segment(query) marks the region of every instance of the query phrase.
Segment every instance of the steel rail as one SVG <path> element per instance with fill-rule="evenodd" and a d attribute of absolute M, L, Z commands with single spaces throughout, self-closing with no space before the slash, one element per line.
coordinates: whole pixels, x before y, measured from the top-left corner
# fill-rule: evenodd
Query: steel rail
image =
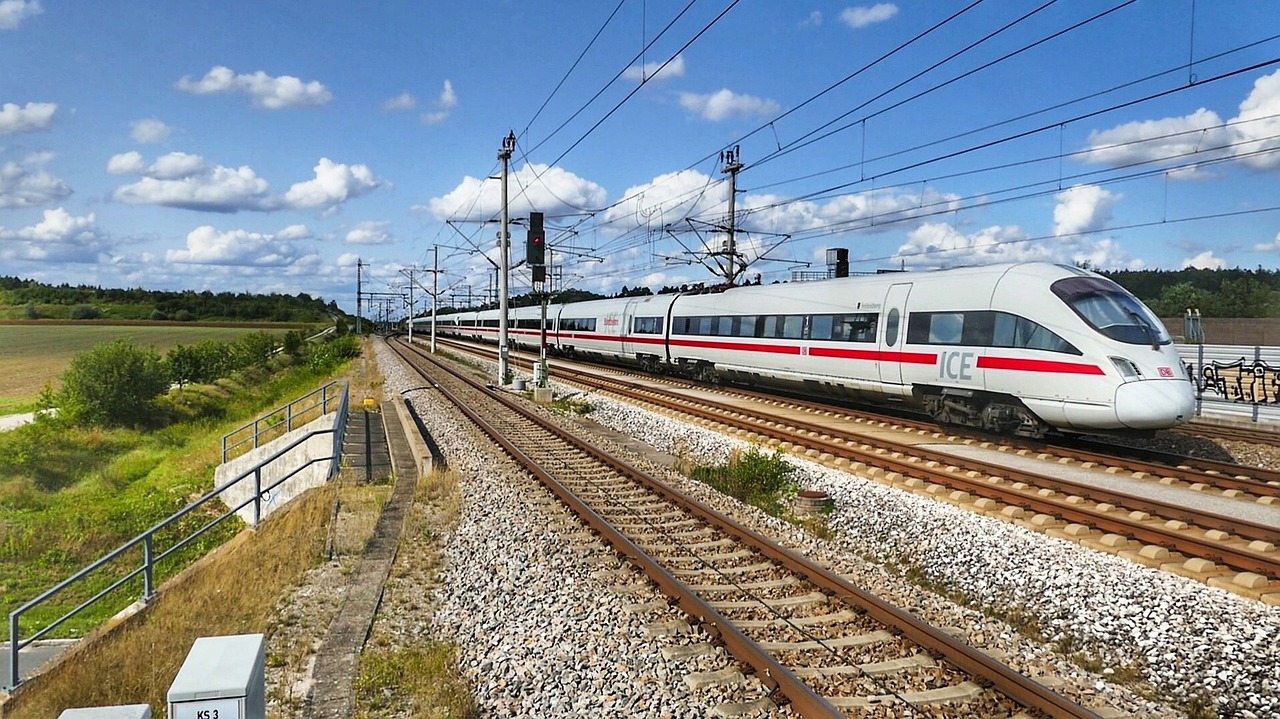
<path fill-rule="evenodd" d="M 834 437 L 843 433 L 830 427 L 792 418 L 780 418 L 772 428 L 763 422 L 735 419 L 719 412 L 691 407 L 693 400 L 656 398 L 652 389 L 627 389 L 630 383 L 618 379 L 603 380 L 582 374 L 576 381 L 599 388 L 610 382 L 624 386 L 610 390 L 624 395 L 632 392 L 644 400 L 696 416 L 790 442 L 899 474 L 924 478 L 941 485 L 1073 522 L 1094 526 L 1104 531 L 1131 537 L 1140 541 L 1215 560 L 1242 571 L 1254 572 L 1274 578 L 1280 577 L 1280 563 L 1257 553 L 1124 517 L 1113 517 L 1084 510 L 1063 501 L 1016 492 L 985 481 L 943 471 L 931 471 L 928 462 L 986 475 L 1006 477 L 1102 500 L 1123 506 L 1230 532 L 1237 535 L 1274 543 L 1280 542 L 1280 532 L 1264 525 L 1196 511 L 1183 507 L 1065 480 L 881 440 L 873 440 L 849 432 L 845 436 L 864 445 L 876 441 L 893 446 L 892 452 L 916 455 L 921 461 L 913 462 L 883 454 L 862 451 L 845 443 L 821 439 L 821 435 Z M 792 432 L 778 428 L 781 423 L 820 437 L 798 437 Z M 697 400 L 701 404 L 715 406 L 711 400 Z M 731 412 L 742 414 L 734 407 Z"/>
<path fill-rule="evenodd" d="M 797 553 L 779 546 L 775 542 L 662 482 L 624 461 L 600 450 L 581 438 L 565 432 L 502 394 L 488 388 L 482 388 L 488 396 L 575 445 L 578 449 L 689 511 L 713 526 L 834 595 L 846 604 L 863 611 L 881 623 L 899 630 L 912 641 L 930 651 L 938 653 L 963 671 L 990 681 L 994 688 L 1026 706 L 1043 710 L 1053 716 L 1097 719 L 1097 713 L 1071 701 L 938 628 L 895 606 Z M 630 547 L 626 553 L 643 552 L 626 538 L 618 535 Z M 824 707 L 830 705 L 800 681 L 806 692 L 821 700 Z M 510 442 L 495 434 L 489 435 L 505 448 Z M 672 576 L 670 580 L 687 592 L 687 588 Z M 526 456 L 518 450 L 506 450 L 514 456 Z M 455 402 L 469 417 L 474 413 Z M 771 664 L 781 666 L 770 656 L 765 654 Z M 656 562 L 655 569 L 670 577 Z M 551 478 L 562 491 L 573 494 Z M 780 688 L 785 696 L 792 697 L 785 688 Z M 583 507 L 603 523 L 590 508 Z"/>

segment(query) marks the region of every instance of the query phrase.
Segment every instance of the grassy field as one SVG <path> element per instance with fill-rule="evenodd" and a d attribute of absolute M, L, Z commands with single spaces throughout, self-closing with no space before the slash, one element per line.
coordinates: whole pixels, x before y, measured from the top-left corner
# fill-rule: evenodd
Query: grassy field
<path fill-rule="evenodd" d="M 151 346 L 162 355 L 177 344 L 191 345 L 204 339 L 231 342 L 248 333 L 263 330 L 250 326 L 239 328 L 166 325 L 157 326 L 135 325 L 75 325 L 34 323 L 29 325 L 0 325 L 0 415 L 28 410 L 47 381 L 52 382 L 56 390 L 59 378 L 76 354 L 120 337 L 128 337 L 141 346 Z"/>

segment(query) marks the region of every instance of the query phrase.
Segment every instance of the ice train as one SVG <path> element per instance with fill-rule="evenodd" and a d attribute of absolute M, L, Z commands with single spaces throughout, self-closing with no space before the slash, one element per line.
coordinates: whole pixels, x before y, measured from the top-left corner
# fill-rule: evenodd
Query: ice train
<path fill-rule="evenodd" d="M 703 380 L 784 389 L 818 397 L 911 405 L 940 423 L 970 426 L 993 432 L 1037 437 L 1051 431 L 1092 433 L 1157 430 L 1188 422 L 1194 411 L 1193 389 L 1165 327 L 1144 304 L 1111 280 L 1085 269 L 1047 263 L 1017 263 L 913 273 L 892 273 L 809 282 L 733 287 L 724 290 L 616 298 L 547 306 L 546 339 L 549 354 L 595 358 Z M 438 334 L 496 342 L 500 333 L 497 309 L 440 315 L 437 319 Z M 535 349 L 541 340 L 540 306 L 511 308 L 508 323 L 509 343 Z M 430 318 L 417 318 L 416 330 L 423 331 Z"/>

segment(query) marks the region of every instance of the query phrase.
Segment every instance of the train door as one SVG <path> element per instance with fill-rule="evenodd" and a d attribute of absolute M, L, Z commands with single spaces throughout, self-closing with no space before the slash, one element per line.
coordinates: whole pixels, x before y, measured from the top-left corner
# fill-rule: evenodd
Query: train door
<path fill-rule="evenodd" d="M 907 331 L 907 322 L 906 305 L 912 283 L 899 283 L 891 285 L 886 295 L 882 310 L 882 321 L 883 331 L 879 336 L 878 359 L 879 378 L 882 384 L 899 386 L 903 384 L 901 356 L 905 343 Z"/>

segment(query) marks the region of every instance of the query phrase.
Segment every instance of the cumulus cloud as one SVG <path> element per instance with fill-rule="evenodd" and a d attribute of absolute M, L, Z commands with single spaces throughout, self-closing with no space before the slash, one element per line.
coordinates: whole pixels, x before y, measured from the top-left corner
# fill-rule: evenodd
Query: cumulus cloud
<path fill-rule="evenodd" d="M 1217 270 L 1225 269 L 1227 265 L 1226 261 L 1215 256 L 1211 250 L 1206 250 L 1191 258 L 1184 259 L 1182 265 L 1183 269 L 1191 268 Z"/>
<path fill-rule="evenodd" d="M 140 144 L 161 143 L 168 139 L 171 133 L 171 128 L 161 121 L 154 118 L 136 120 L 130 123 L 132 140 Z"/>
<path fill-rule="evenodd" d="M 321 158 L 314 169 L 315 179 L 294 184 L 284 195 L 284 204 L 293 209 L 316 209 L 327 210 L 351 198 L 358 197 L 379 188 L 383 183 L 374 177 L 370 169 L 365 164 L 349 165 L 333 162 L 327 158 Z"/>
<path fill-rule="evenodd" d="M 10 30 L 17 29 L 23 20 L 33 17 L 42 13 L 43 9 L 39 0 L 0 0 L 0 30 Z"/>
<path fill-rule="evenodd" d="M 225 66 L 214 66 L 202 79 L 194 80 L 186 75 L 175 84 L 178 89 L 194 94 L 207 94 L 240 92 L 248 95 L 253 106 L 273 110 L 286 108 L 324 105 L 332 100 L 332 93 L 318 81 L 303 82 L 299 78 L 286 75 L 273 78 L 262 71 L 251 74 L 237 74 Z"/>
<path fill-rule="evenodd" d="M 1054 210 L 1054 235 L 1061 236 L 1094 231 L 1104 228 L 1112 217 L 1112 208 L 1122 196 L 1114 194 L 1096 185 L 1079 185 L 1070 188 L 1056 195 L 1057 204 Z"/>
<path fill-rule="evenodd" d="M 777 102 L 744 94 L 737 94 L 725 88 L 710 94 L 680 93 L 679 98 L 680 105 L 688 111 L 701 118 L 710 121 L 718 121 L 736 117 L 746 117 L 776 114 L 781 108 Z"/>
<path fill-rule="evenodd" d="M 898 7 L 891 3 L 879 3 L 872 6 L 859 6 L 847 8 L 841 12 L 840 19 L 851 28 L 857 29 L 888 20 L 895 16 L 898 12 Z"/>
<path fill-rule="evenodd" d="M 0 258 L 12 260 L 75 262 L 96 262 L 100 253 L 108 250 L 109 244 L 96 225 L 96 219 L 94 213 L 81 217 L 74 216 L 60 207 L 52 210 L 45 210 L 41 221 L 28 227 L 12 231 L 0 226 Z"/>
<path fill-rule="evenodd" d="M 1034 240 L 1018 226 L 991 226 L 972 233 L 964 233 L 948 223 L 926 223 L 911 232 L 906 243 L 901 245 L 892 261 L 919 268 L 935 268 L 1006 262 L 1042 261 L 1068 264 L 1086 262 L 1095 267 L 1141 269 L 1145 263 L 1129 259 L 1121 247 L 1111 239 L 1095 240 L 1067 239 L 1050 241 Z"/>
<path fill-rule="evenodd" d="M 345 165 L 322 157 L 316 166 L 314 179 L 294 184 L 282 197 L 272 194 L 266 180 L 257 176 L 253 169 L 247 166 L 236 168 L 208 165 L 201 156 L 178 152 L 165 154 L 149 166 L 137 151 L 115 155 L 109 160 L 107 170 L 113 174 L 136 174 L 141 176 L 140 181 L 117 188 L 113 194 L 115 200 L 132 204 L 148 204 L 211 212 L 268 211 L 281 209 L 330 210 L 349 199 L 360 196 L 383 185 L 365 165 Z"/>
<path fill-rule="evenodd" d="M 0 136 L 25 132 L 31 132 L 47 129 L 52 123 L 54 114 L 57 108 L 56 103 L 29 102 L 24 106 L 20 106 L 14 103 L 6 102 L 0 108 Z"/>
<path fill-rule="evenodd" d="M 821 11 L 816 10 L 811 12 L 805 20 L 800 23 L 800 27 L 818 27 L 822 25 L 823 21 L 823 15 Z"/>
<path fill-rule="evenodd" d="M 685 76 L 686 72 L 685 61 L 682 54 L 678 54 L 663 68 L 661 62 L 646 63 L 629 67 L 623 73 L 624 78 L 636 82 L 663 81 Z"/>
<path fill-rule="evenodd" d="M 291 243 L 297 226 L 292 226 L 279 234 L 262 233 L 239 230 L 220 232 L 212 226 L 206 225 L 193 230 L 187 235 L 185 249 L 171 249 L 166 252 L 166 261 L 174 263 L 212 265 L 253 266 L 286 266 L 298 260 L 301 254 Z"/>
<path fill-rule="evenodd" d="M 381 104 L 380 109 L 384 112 L 388 112 L 410 110 L 416 107 L 417 102 L 413 95 L 406 91 L 395 97 L 388 99 Z"/>
<path fill-rule="evenodd" d="M 526 215 L 531 209 L 551 214 L 574 211 L 582 207 L 599 207 L 604 204 L 607 194 L 601 186 L 560 168 L 552 168 L 544 164 L 528 164 L 514 172 L 512 181 L 515 186 L 524 188 L 523 194 L 511 201 L 511 213 L 515 216 Z M 482 221 L 498 216 L 501 208 L 501 187 L 499 181 L 466 176 L 456 188 L 444 196 L 431 199 L 427 205 L 435 220 Z"/>
<path fill-rule="evenodd" d="M 424 113 L 421 118 L 424 123 L 430 125 L 441 124 L 450 117 L 452 109 L 458 105 L 458 99 L 451 82 L 446 79 L 441 94 L 434 103 L 435 111 Z"/>
<path fill-rule="evenodd" d="M 308 239 L 313 236 L 310 230 L 305 225 L 299 224 L 295 224 L 286 227 L 275 235 L 277 239 L 284 240 L 289 240 Z"/>
<path fill-rule="evenodd" d="M 268 183 L 247 166 L 234 169 L 217 165 L 200 174 L 177 179 L 160 179 L 145 176 L 137 182 L 117 188 L 113 194 L 114 199 L 130 204 L 157 205 L 202 211 L 235 212 L 242 210 L 269 210 Z"/>
<path fill-rule="evenodd" d="M 392 223 L 383 221 L 368 221 L 360 223 L 346 234 L 344 239 L 347 244 L 357 244 L 362 245 L 385 244 L 394 242 L 394 238 L 390 232 Z"/>
<path fill-rule="evenodd" d="M 1267 170 L 1280 168 L 1280 97 L 1280 70 L 1256 80 L 1250 93 L 1240 105 L 1238 115 L 1225 121 L 1213 110 L 1201 108 L 1186 116 L 1129 122 L 1109 129 L 1090 132 L 1086 151 L 1079 156 L 1084 163 L 1120 166 L 1146 162 L 1161 162 L 1187 164 L 1187 169 L 1169 176 L 1174 179 L 1189 179 L 1203 176 L 1195 164 L 1223 159 L 1234 159 L 1254 169 Z"/>
<path fill-rule="evenodd" d="M 70 195 L 72 191 L 64 181 L 45 170 L 44 165 L 53 158 L 51 153 L 36 153 L 25 158 L 19 162 L 6 162 L 0 165 L 0 208 L 32 207 L 59 201 Z"/>

